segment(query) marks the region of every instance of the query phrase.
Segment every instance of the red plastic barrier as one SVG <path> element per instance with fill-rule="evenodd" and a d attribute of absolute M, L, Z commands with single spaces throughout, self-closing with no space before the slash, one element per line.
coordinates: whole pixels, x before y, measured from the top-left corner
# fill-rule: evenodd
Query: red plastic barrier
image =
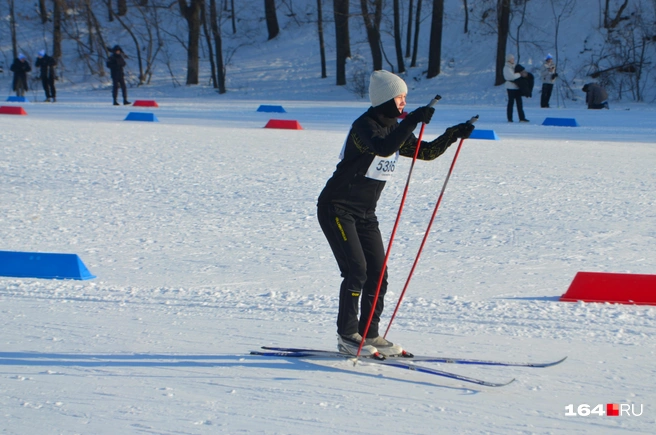
<path fill-rule="evenodd" d="M 0 114 L 22 115 L 27 115 L 27 113 L 22 107 L 18 106 L 0 106 Z"/>
<path fill-rule="evenodd" d="M 282 120 L 272 119 L 265 125 L 265 129 L 266 128 L 289 129 L 302 130 L 302 128 L 298 121 L 294 120 Z"/>
<path fill-rule="evenodd" d="M 150 107 L 159 107 L 156 101 L 152 100 L 138 100 L 134 101 L 133 106 Z"/>
<path fill-rule="evenodd" d="M 590 272 L 578 272 L 566 293 L 561 296 L 560 301 L 573 302 L 579 301 L 590 302 L 602 302 L 643 305 L 656 305 L 656 275 L 626 274 Z"/>

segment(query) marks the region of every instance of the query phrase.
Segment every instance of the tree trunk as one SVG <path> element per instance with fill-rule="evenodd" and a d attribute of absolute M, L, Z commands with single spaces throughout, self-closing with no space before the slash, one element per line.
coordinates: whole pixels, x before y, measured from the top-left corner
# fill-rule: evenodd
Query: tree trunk
<path fill-rule="evenodd" d="M 215 55 L 217 66 L 217 81 L 219 94 L 223 94 L 226 93 L 225 80 L 225 69 L 223 61 L 222 42 L 216 5 L 216 0 L 210 0 L 210 23 L 215 44 Z M 234 13 L 234 8 L 232 12 Z"/>
<path fill-rule="evenodd" d="M 63 0 L 53 0 L 53 56 L 56 60 L 60 59 L 62 55 L 61 44 L 62 40 L 61 17 L 62 13 L 61 2 Z"/>
<path fill-rule="evenodd" d="M 46 0 L 39 0 L 39 13 L 41 20 L 42 24 L 45 24 L 47 21 L 47 15 Z"/>
<path fill-rule="evenodd" d="M 208 48 L 208 52 L 211 70 L 211 76 L 213 88 L 218 88 L 218 85 L 216 72 L 216 68 L 213 50 L 212 41 L 208 27 L 205 4 L 201 10 L 201 19 L 203 31 Z"/>
<path fill-rule="evenodd" d="M 106 0 L 108 11 L 108 20 L 109 22 L 113 22 L 114 18 L 114 15 L 112 7 L 113 7 L 112 2 L 112 0 Z"/>
<path fill-rule="evenodd" d="M 127 13 L 128 8 L 127 7 L 127 1 L 125 0 L 117 0 L 117 15 L 120 16 L 125 16 Z"/>
<path fill-rule="evenodd" d="M 16 27 L 14 0 L 9 0 L 9 14 L 11 35 L 13 58 L 17 58 L 18 54 L 17 42 Z"/>
<path fill-rule="evenodd" d="M 322 0 L 317 0 L 317 20 L 319 40 L 320 49 L 321 69 L 321 78 L 327 78 L 326 63 L 325 49 L 324 40 L 323 25 L 322 10 Z"/>
<path fill-rule="evenodd" d="M 441 48 L 443 25 L 444 0 L 433 0 L 433 8 L 430 39 L 429 54 L 427 78 L 433 78 L 440 74 L 441 52 Z"/>
<path fill-rule="evenodd" d="M 401 73 L 405 72 L 405 67 L 403 57 L 402 43 L 401 38 L 402 40 L 400 25 L 399 0 L 394 0 L 393 4 L 394 10 L 394 31 L 395 47 L 396 51 L 397 59 L 398 72 Z"/>
<path fill-rule="evenodd" d="M 407 29 L 406 38 L 406 52 L 405 57 L 410 57 L 411 50 L 412 30 L 412 16 L 413 4 L 413 0 L 409 0 L 408 17 Z"/>
<path fill-rule="evenodd" d="M 467 0 L 463 0 L 464 4 L 465 19 L 464 26 L 464 33 L 468 33 L 469 12 L 468 8 L 468 4 Z"/>
<path fill-rule="evenodd" d="M 265 8 L 265 14 L 268 33 L 268 40 L 275 38 L 279 33 L 279 28 L 276 11 L 275 0 L 264 0 Z"/>
<path fill-rule="evenodd" d="M 509 33 L 510 1 L 512 0 L 498 0 L 497 6 L 498 20 L 498 35 L 496 59 L 495 80 L 495 86 L 497 86 L 505 83 L 505 80 L 503 76 L 503 70 L 505 63 L 506 50 L 508 33 Z"/>
<path fill-rule="evenodd" d="M 235 34 L 236 34 L 236 14 L 234 4 L 234 0 L 231 0 L 231 15 L 232 33 Z"/>
<path fill-rule="evenodd" d="M 336 85 L 341 86 L 346 84 L 346 60 L 350 55 L 349 26 L 348 27 L 349 13 L 349 0 L 333 0 L 334 19 L 335 25 L 336 47 Z"/>
<path fill-rule="evenodd" d="M 187 69 L 187 76 L 186 85 L 195 85 L 199 83 L 199 45 L 201 21 L 200 16 L 200 11 L 204 4 L 204 0 L 191 0 L 191 4 L 187 7 L 186 0 L 178 0 L 181 13 L 186 20 L 188 25 Z"/>
<path fill-rule="evenodd" d="M 373 0 L 374 12 L 373 16 L 368 13 L 368 0 L 361 0 L 361 7 L 367 35 L 368 40 L 372 55 L 373 66 L 373 70 L 382 70 L 382 56 L 380 36 L 380 23 L 382 16 L 382 0 Z"/>
<path fill-rule="evenodd" d="M 422 0 L 418 0 L 417 5 L 415 24 L 414 44 L 412 58 L 411 63 L 411 67 L 415 67 L 416 65 L 417 54 L 418 50 L 419 36 L 421 17 Z"/>

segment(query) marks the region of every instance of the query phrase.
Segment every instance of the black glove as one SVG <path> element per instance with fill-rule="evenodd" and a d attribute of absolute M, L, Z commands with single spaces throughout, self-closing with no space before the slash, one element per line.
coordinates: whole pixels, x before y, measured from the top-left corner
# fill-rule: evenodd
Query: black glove
<path fill-rule="evenodd" d="M 558 77 L 558 75 L 559 74 L 556 73 L 552 74 L 552 80 Z"/>
<path fill-rule="evenodd" d="M 428 124 L 433 116 L 435 109 L 429 106 L 423 106 L 418 108 L 406 116 L 406 119 L 410 118 L 411 121 L 417 124 L 421 123 Z"/>
<path fill-rule="evenodd" d="M 447 132 L 453 133 L 456 137 L 461 138 L 468 138 L 471 134 L 475 128 L 473 124 L 466 122 L 467 123 L 462 123 L 451 127 L 447 129 Z"/>

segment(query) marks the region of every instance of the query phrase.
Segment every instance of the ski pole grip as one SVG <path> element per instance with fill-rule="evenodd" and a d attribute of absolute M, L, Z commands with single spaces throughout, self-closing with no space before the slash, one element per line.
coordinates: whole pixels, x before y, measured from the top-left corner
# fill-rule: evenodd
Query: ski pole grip
<path fill-rule="evenodd" d="M 475 115 L 475 116 L 471 118 L 471 119 L 466 122 L 469 124 L 473 124 L 478 121 L 479 117 L 479 115 Z"/>
<path fill-rule="evenodd" d="M 437 95 L 430 101 L 429 106 L 430 107 L 436 106 L 434 105 L 440 100 L 441 100 L 442 97 L 439 95 Z"/>

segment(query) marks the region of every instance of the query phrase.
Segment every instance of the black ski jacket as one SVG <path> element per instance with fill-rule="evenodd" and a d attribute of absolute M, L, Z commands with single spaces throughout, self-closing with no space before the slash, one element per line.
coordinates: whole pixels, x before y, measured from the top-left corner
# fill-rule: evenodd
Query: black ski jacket
<path fill-rule="evenodd" d="M 105 65 L 110 69 L 110 74 L 113 81 L 118 81 L 124 78 L 124 73 L 123 68 L 127 65 L 122 55 L 114 53 L 115 54 L 110 55 Z"/>
<path fill-rule="evenodd" d="M 35 66 L 40 69 L 40 78 L 43 79 L 55 78 L 55 68 L 57 63 L 55 59 L 47 55 L 43 55 L 45 56 L 36 59 Z"/>
<path fill-rule="evenodd" d="M 409 116 L 399 123 L 396 118 L 390 118 L 384 115 L 384 110 L 380 106 L 370 108 L 353 123 L 348 135 L 342 151 L 341 160 L 332 176 L 327 182 L 318 199 L 318 206 L 334 205 L 359 217 L 366 218 L 375 216 L 377 202 L 386 182 L 370 178 L 364 175 L 377 166 L 384 171 L 394 172 L 394 164 L 384 157 L 392 156 L 398 151 L 401 156 L 413 157 L 416 149 L 417 139 L 413 133 L 418 123 Z M 448 128 L 443 135 L 431 142 L 422 141 L 418 156 L 422 160 L 432 160 L 444 153 L 449 146 L 457 140 L 457 131 Z"/>
<path fill-rule="evenodd" d="M 17 57 L 12 64 L 10 70 L 14 73 L 13 82 L 13 89 L 15 90 L 22 89 L 26 91 L 28 90 L 28 86 L 27 73 L 31 71 L 31 67 L 28 61 L 20 61 Z"/>

